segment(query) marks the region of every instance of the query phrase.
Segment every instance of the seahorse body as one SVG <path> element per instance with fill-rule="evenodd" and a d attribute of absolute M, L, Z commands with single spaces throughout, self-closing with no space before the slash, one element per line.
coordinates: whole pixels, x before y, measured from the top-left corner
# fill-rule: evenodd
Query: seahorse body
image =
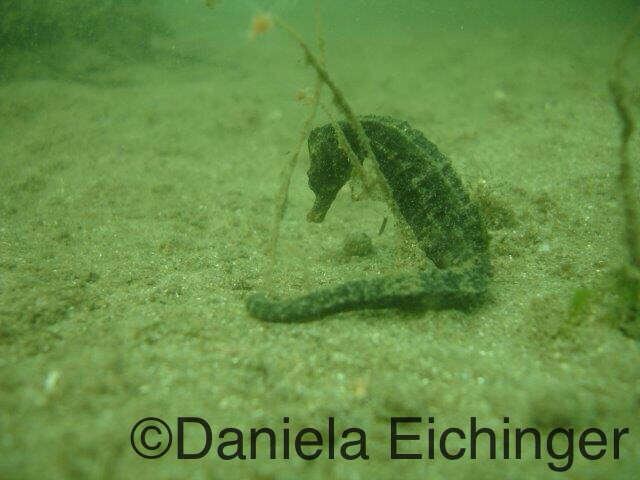
<path fill-rule="evenodd" d="M 344 311 L 395 307 L 408 308 L 443 309 L 447 308 L 466 309 L 481 302 L 485 296 L 490 275 L 490 263 L 488 257 L 488 236 L 483 218 L 476 205 L 472 202 L 447 158 L 420 132 L 410 127 L 408 123 L 388 117 L 369 115 L 360 118 L 365 132 L 369 138 L 381 172 L 386 179 L 395 202 L 426 255 L 438 267 L 412 274 L 394 275 L 348 282 L 293 298 L 271 301 L 264 294 L 254 293 L 247 298 L 247 309 L 252 316 L 268 321 L 279 322 L 301 322 Z M 308 140 L 311 163 L 308 173 L 310 187 L 317 197 L 308 217 L 312 221 L 322 221 L 338 192 L 350 177 L 352 167 L 347 157 L 339 147 L 332 124 L 313 129 Z M 356 139 L 355 133 L 349 124 L 341 121 L 340 126 L 353 149 L 361 160 L 364 154 Z"/>

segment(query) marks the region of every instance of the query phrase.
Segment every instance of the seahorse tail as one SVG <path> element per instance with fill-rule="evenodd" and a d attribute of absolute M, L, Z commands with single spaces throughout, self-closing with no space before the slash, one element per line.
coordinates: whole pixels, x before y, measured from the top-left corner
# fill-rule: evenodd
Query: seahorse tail
<path fill-rule="evenodd" d="M 472 270 L 446 270 L 434 269 L 414 275 L 389 276 L 373 279 L 348 282 L 332 287 L 317 290 L 302 296 L 280 300 L 269 300 L 264 294 L 256 293 L 247 297 L 246 306 L 251 315 L 264 321 L 289 323 L 310 321 L 328 315 L 352 310 L 390 308 L 421 309 L 467 309 L 482 301 L 486 291 L 486 272 L 480 271 L 477 264 Z"/>
<path fill-rule="evenodd" d="M 290 323 L 295 322 L 304 322 L 340 312 L 370 308 L 400 307 L 399 303 L 404 299 L 408 302 L 411 295 L 407 292 L 401 297 L 398 291 L 389 291 L 390 280 L 386 278 L 376 279 L 347 282 L 331 287 L 316 290 L 305 295 L 281 300 L 271 300 L 261 293 L 256 293 L 247 297 L 246 304 L 248 310 L 251 315 L 265 321 Z M 412 296 L 419 297 L 421 292 L 417 292 Z M 403 275 L 405 283 L 408 277 Z"/>

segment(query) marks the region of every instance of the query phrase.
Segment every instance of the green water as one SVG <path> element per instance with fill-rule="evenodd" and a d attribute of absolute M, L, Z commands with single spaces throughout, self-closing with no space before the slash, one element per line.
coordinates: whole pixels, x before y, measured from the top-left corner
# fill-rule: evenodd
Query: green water
<path fill-rule="evenodd" d="M 203 1 L 4 1 L 0 10 L 0 478 L 210 478 L 310 479 L 412 478 L 527 478 L 634 479 L 639 466 L 640 347 L 621 327 L 621 268 L 626 264 L 618 173 L 620 126 L 607 86 L 624 30 L 635 14 L 635 1 L 325 1 L 318 8 L 327 70 L 356 114 L 389 115 L 409 122 L 445 153 L 487 220 L 493 271 L 487 301 L 470 311 L 355 311 L 301 324 L 271 324 L 248 317 L 243 300 L 251 292 L 268 290 L 285 298 L 349 280 L 434 268 L 396 224 L 383 201 L 353 201 L 348 187 L 341 191 L 323 224 L 304 220 L 315 198 L 307 186 L 308 153 L 304 147 L 292 175 L 273 276 L 267 277 L 267 254 L 282 169 L 296 146 L 308 111 L 316 77 L 297 44 L 277 24 L 261 35 L 251 36 L 252 18 L 267 11 L 287 22 L 315 49 L 316 20 L 312 1 L 219 1 L 208 9 Z M 166 420 L 174 441 L 163 459 L 141 459 L 130 445 L 130 433 L 138 420 L 151 416 Z M 212 448 L 202 459 L 178 459 L 178 417 L 202 417 L 212 429 Z M 640 122 L 638 33 L 624 67 L 631 114 Z M 390 459 L 392 417 L 421 417 L 421 424 L 399 424 L 398 434 L 420 434 L 420 441 L 401 440 L 399 453 L 422 453 L 423 459 Z M 366 434 L 366 460 L 341 458 L 342 432 L 353 426 Z M 322 436 L 318 459 L 306 460 L 296 452 L 295 436 L 304 427 L 316 428 Z M 496 459 L 489 459 L 489 435 L 479 436 L 477 459 L 470 458 L 470 418 L 496 433 Z M 221 460 L 217 446 L 238 436 L 222 428 L 242 431 L 245 459 Z M 579 450 L 580 435 L 591 427 L 606 434 L 606 446 L 585 446 L 590 456 L 605 448 L 602 458 L 590 460 Z M 528 439 L 522 443 L 522 460 L 515 459 L 515 430 L 529 427 L 541 432 L 541 459 Z M 198 452 L 206 443 L 203 427 L 192 422 L 185 427 L 185 452 Z M 370 237 L 373 246 L 362 256 L 345 254 L 345 242 L 354 235 Z M 260 436 L 251 460 L 251 428 L 273 428 L 276 459 L 270 459 L 268 436 Z M 446 428 L 461 428 L 466 439 L 453 432 L 445 443 L 449 453 L 462 452 L 460 460 L 447 459 L 437 443 Z M 629 144 L 637 181 L 640 145 L 636 134 Z M 336 459 L 329 458 L 329 418 L 334 418 Z M 555 428 L 574 429 L 571 449 L 569 431 L 557 433 L 550 453 L 546 441 Z M 428 458 L 428 428 L 435 429 L 434 459 Z M 340 118 L 325 87 L 321 102 Z M 630 430 L 618 437 L 618 458 L 614 458 L 614 428 Z M 320 109 L 311 126 L 330 121 Z M 504 454 L 505 428 L 509 429 L 509 458 Z M 164 440 L 152 430 L 147 443 Z"/>

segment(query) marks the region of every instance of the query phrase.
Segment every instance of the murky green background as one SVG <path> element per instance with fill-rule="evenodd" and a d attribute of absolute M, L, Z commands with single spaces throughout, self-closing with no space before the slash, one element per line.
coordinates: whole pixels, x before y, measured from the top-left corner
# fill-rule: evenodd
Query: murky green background
<path fill-rule="evenodd" d="M 266 324 L 246 316 L 243 299 L 249 291 L 269 288 L 285 297 L 342 281 L 414 269 L 416 257 L 400 247 L 401 236 L 391 221 L 383 235 L 376 235 L 387 208 L 379 201 L 352 202 L 348 189 L 341 193 L 324 223 L 315 226 L 304 221 L 313 198 L 306 186 L 307 151 L 294 172 L 273 283 L 264 285 L 265 250 L 280 173 L 310 108 L 296 94 L 312 90 L 315 77 L 295 43 L 278 27 L 252 40 L 249 25 L 259 11 L 278 15 L 314 45 L 315 20 L 311 1 L 222 1 L 207 9 L 202 1 L 1 1 L 0 10 L 0 478 L 210 478 L 430 478 L 557 478 L 543 443 L 541 461 L 525 448 L 522 460 L 488 460 L 486 447 L 475 460 L 389 460 L 389 417 L 422 416 L 425 422 L 435 416 L 437 428 L 468 428 L 469 416 L 500 432 L 506 415 L 512 427 L 603 429 L 611 439 L 613 428 L 631 428 L 615 461 L 610 450 L 597 462 L 575 456 L 565 479 L 638 478 L 640 386 L 640 345 L 617 329 L 619 269 L 625 264 L 617 180 L 619 125 L 607 87 L 616 48 L 634 12 L 634 1 L 322 1 L 319 9 L 329 71 L 358 114 L 386 114 L 407 120 L 445 152 L 487 217 L 492 236 L 491 257 L 494 268 L 490 301 L 472 312 L 360 311 L 299 325 Z M 293 430 L 311 426 L 325 432 L 331 415 L 339 431 L 355 425 L 367 431 L 369 460 L 268 460 L 266 446 L 255 460 L 221 461 L 215 454 L 220 429 L 270 426 L 280 433 L 286 415 Z M 201 416 L 212 425 L 214 448 L 203 460 L 176 460 L 176 444 L 161 461 L 137 458 L 128 441 L 132 425 L 146 415 L 164 418 L 174 429 L 177 416 Z M 375 252 L 363 258 L 345 257 L 342 244 L 351 231 L 371 235 Z M 634 114 L 640 119 L 638 40 L 625 74 Z M 630 148 L 637 167 L 640 150 L 637 135 Z M 189 441 L 202 441 L 194 428 Z M 328 121 L 319 113 L 314 126 Z"/>

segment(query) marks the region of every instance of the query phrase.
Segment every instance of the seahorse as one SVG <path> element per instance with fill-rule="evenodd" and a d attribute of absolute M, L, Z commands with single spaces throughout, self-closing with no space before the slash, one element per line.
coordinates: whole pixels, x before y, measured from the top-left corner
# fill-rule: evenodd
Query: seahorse
<path fill-rule="evenodd" d="M 412 273 L 391 275 L 352 281 L 321 289 L 297 297 L 272 300 L 262 293 L 253 293 L 246 298 L 247 311 L 256 318 L 272 322 L 303 322 L 346 311 L 365 309 L 400 308 L 409 309 L 469 309 L 485 301 L 491 270 L 488 251 L 489 238 L 483 217 L 477 206 L 470 198 L 449 160 L 419 131 L 412 128 L 407 122 L 384 116 L 367 115 L 359 118 L 372 147 L 380 171 L 385 179 L 398 210 L 414 234 L 420 248 L 435 266 Z M 307 217 L 312 222 L 322 222 L 338 192 L 350 178 L 352 167 L 347 155 L 340 147 L 332 123 L 311 130 L 308 140 L 310 166 L 307 173 L 309 186 L 315 195 L 315 202 Z M 350 123 L 340 122 L 339 126 L 361 163 L 366 156 Z"/>

